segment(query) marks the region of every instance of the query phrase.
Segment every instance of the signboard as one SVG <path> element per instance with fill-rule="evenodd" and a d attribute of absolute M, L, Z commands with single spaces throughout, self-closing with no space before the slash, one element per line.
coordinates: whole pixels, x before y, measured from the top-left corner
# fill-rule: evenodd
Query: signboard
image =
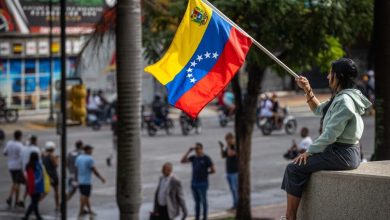
<path fill-rule="evenodd" d="M 0 32 L 10 32 L 14 31 L 24 33 L 49 33 L 49 23 L 51 17 L 52 19 L 54 28 L 54 33 L 59 33 L 60 9 L 60 0 L 15 0 L 10 1 L 6 0 L 0 0 L 0 26 L 5 28 L 0 29 Z M 67 32 L 75 33 L 86 32 L 88 33 L 93 31 L 95 23 L 100 20 L 104 10 L 114 6 L 116 4 L 116 0 L 67 0 L 66 17 L 67 15 Z M 52 11 L 50 12 L 49 2 L 52 1 Z M 3 23 L 7 24 L 2 26 Z"/>
<path fill-rule="evenodd" d="M 37 45 L 36 41 L 29 41 L 27 42 L 26 43 L 26 55 L 36 55 L 37 51 Z"/>
<path fill-rule="evenodd" d="M 5 56 L 11 55 L 10 54 L 10 43 L 8 42 L 1 42 L 0 45 L 0 55 Z"/>

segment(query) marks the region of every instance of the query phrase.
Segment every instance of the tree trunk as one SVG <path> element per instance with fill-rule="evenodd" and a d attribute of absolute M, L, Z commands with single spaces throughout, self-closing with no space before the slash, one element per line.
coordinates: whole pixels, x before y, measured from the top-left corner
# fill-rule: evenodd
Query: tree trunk
<path fill-rule="evenodd" d="M 376 99 L 376 124 L 375 147 L 375 152 L 373 158 L 375 160 L 386 160 L 390 159 L 390 115 L 388 114 L 390 111 L 390 91 L 388 87 L 390 83 L 390 78 L 388 64 L 390 60 L 390 1 L 376 0 L 375 2 L 374 29 L 375 55 Z"/>
<path fill-rule="evenodd" d="M 235 130 L 237 138 L 238 147 L 239 169 L 238 191 L 239 197 L 238 205 L 236 215 L 236 220 L 246 220 L 251 219 L 251 174 L 250 170 L 252 136 L 254 124 L 256 119 L 256 114 L 258 98 L 260 91 L 260 84 L 263 78 L 265 68 L 262 68 L 255 64 L 248 64 L 247 68 L 249 77 L 248 81 L 247 92 L 244 98 L 242 95 L 242 91 L 239 85 L 239 79 L 237 75 L 233 80 L 233 90 L 235 94 L 237 107 L 235 123 Z"/>
<path fill-rule="evenodd" d="M 138 220 L 141 201 L 141 157 L 140 146 L 141 142 L 140 137 L 140 117 L 142 62 L 141 23 L 141 9 L 140 0 L 118 0 L 117 7 L 116 43 L 117 61 L 117 81 L 118 103 L 118 138 L 117 185 L 116 194 L 117 202 L 120 212 L 120 220 Z"/>

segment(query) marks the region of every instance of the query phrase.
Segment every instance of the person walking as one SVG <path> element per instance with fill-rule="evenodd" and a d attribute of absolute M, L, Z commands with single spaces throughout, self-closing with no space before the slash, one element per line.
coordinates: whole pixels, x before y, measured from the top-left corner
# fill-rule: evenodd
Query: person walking
<path fill-rule="evenodd" d="M 22 151 L 23 147 L 22 140 L 22 133 L 19 129 L 14 132 L 14 139 L 7 142 L 6 146 L 4 149 L 3 154 L 7 157 L 8 161 L 7 163 L 9 172 L 10 172 L 12 180 L 11 190 L 6 202 L 9 207 L 13 207 L 13 197 L 15 197 L 15 207 L 24 207 L 24 202 L 19 200 L 20 185 L 25 183 L 24 175 L 22 168 L 23 168 L 22 161 Z"/>
<path fill-rule="evenodd" d="M 78 185 L 80 192 L 80 206 L 79 215 L 80 217 L 85 214 L 84 209 L 86 207 L 89 214 L 94 216 L 97 214 L 92 211 L 90 202 L 90 198 L 92 187 L 92 172 L 105 184 L 105 179 L 103 178 L 95 167 L 95 163 L 92 156 L 93 148 L 92 146 L 86 145 L 84 148 L 84 153 L 78 156 L 75 162 L 77 177 Z"/>
<path fill-rule="evenodd" d="M 26 166 L 26 174 L 28 194 L 29 194 L 31 198 L 31 202 L 22 220 L 28 220 L 31 213 L 34 212 L 37 220 L 43 220 L 39 212 L 39 202 L 43 194 L 48 190 L 45 185 L 45 175 L 43 167 L 39 160 L 39 156 L 36 152 L 32 152 L 28 163 Z"/>
<path fill-rule="evenodd" d="M 282 219 L 295 220 L 301 197 L 305 187 L 310 177 L 311 173 L 322 170 L 347 170 L 356 169 L 360 163 L 359 141 L 362 136 L 364 128 L 364 123 L 361 116 L 371 105 L 370 101 L 358 90 L 353 89 L 355 80 L 358 74 L 357 66 L 352 59 L 343 58 L 333 62 L 328 75 L 329 85 L 333 93 L 332 98 L 326 102 L 320 103 L 315 96 L 307 79 L 301 76 L 296 79 L 298 86 L 305 91 L 309 108 L 317 115 L 322 115 L 322 133 L 309 147 L 305 153 L 301 154 L 290 164 L 286 168 L 281 188 L 287 192 L 287 205 L 286 216 L 282 216 Z"/>
<path fill-rule="evenodd" d="M 201 205 L 203 208 L 203 220 L 207 220 L 208 210 L 207 196 L 207 192 L 209 185 L 208 178 L 209 174 L 215 174 L 215 167 L 211 159 L 208 155 L 204 154 L 203 145 L 200 143 L 196 143 L 195 147 L 191 147 L 183 156 L 180 163 L 192 163 L 192 179 L 191 186 L 193 195 L 195 202 L 195 219 L 198 220 L 200 219 L 201 209 Z M 195 151 L 195 155 L 188 156 L 194 151 Z"/>
<path fill-rule="evenodd" d="M 60 210 L 59 191 L 59 179 L 57 170 L 59 163 L 59 159 L 58 155 L 55 155 L 55 143 L 51 141 L 47 141 L 45 145 L 45 151 L 44 155 L 42 159 L 43 164 L 50 179 L 50 184 L 53 188 L 54 190 L 55 206 L 55 210 L 58 211 Z"/>
<path fill-rule="evenodd" d="M 176 176 L 172 174 L 173 167 L 171 163 L 165 163 L 162 168 L 162 176 L 160 177 L 158 186 L 155 194 L 154 205 L 154 210 L 153 215 L 161 220 L 172 220 L 176 218 L 180 215 L 180 209 L 183 213 L 182 218 L 180 219 L 185 219 L 187 215 L 187 210 L 185 202 L 184 194 L 181 182 Z"/>
<path fill-rule="evenodd" d="M 75 149 L 69 153 L 68 152 L 67 160 L 67 164 L 66 162 L 67 168 L 69 173 L 68 186 L 67 200 L 70 200 L 73 196 L 77 190 L 77 179 L 76 170 L 77 168 L 75 164 L 77 157 L 83 153 L 83 149 L 84 145 L 82 141 L 81 140 L 77 140 L 75 144 Z"/>
<path fill-rule="evenodd" d="M 226 148 L 224 145 L 220 140 L 219 142 L 221 153 L 221 157 L 225 159 L 226 161 L 226 176 L 232 196 L 233 205 L 232 206 L 229 211 L 232 211 L 236 209 L 238 201 L 238 160 L 234 135 L 231 133 L 227 133 L 225 137 L 226 144 Z"/>

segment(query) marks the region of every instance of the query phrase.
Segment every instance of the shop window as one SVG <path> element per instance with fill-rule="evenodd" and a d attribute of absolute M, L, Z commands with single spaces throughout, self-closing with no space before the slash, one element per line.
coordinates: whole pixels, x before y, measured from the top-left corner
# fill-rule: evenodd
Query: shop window
<path fill-rule="evenodd" d="M 35 74 L 36 72 L 36 63 L 35 59 L 26 59 L 25 62 L 25 74 Z"/>

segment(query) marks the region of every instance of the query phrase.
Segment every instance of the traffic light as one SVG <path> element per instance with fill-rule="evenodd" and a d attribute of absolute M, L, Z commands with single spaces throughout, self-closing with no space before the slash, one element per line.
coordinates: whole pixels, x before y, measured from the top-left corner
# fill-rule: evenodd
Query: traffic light
<path fill-rule="evenodd" d="M 71 87 L 71 91 L 69 99 L 71 101 L 70 112 L 70 118 L 74 121 L 80 121 L 78 122 L 83 123 L 85 122 L 85 118 L 87 114 L 86 109 L 86 89 L 85 85 L 81 84 L 79 85 L 74 85 Z"/>

